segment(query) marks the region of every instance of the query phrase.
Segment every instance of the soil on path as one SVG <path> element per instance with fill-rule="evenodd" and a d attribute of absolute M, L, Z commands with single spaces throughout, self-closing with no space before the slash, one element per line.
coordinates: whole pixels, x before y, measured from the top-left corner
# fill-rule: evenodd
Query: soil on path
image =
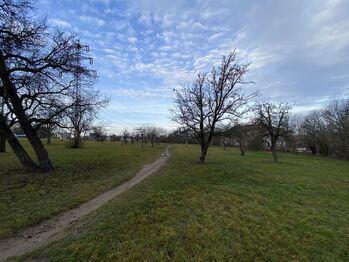
<path fill-rule="evenodd" d="M 150 164 L 146 165 L 131 179 L 123 184 L 103 193 L 90 201 L 86 202 L 75 208 L 55 216 L 36 225 L 27 228 L 18 232 L 15 237 L 0 239 L 0 261 L 4 261 L 9 258 L 15 256 L 19 256 L 37 249 L 53 241 L 58 240 L 64 237 L 64 230 L 80 218 L 92 212 L 110 200 L 139 183 L 146 177 L 159 170 L 162 165 L 169 159 L 170 154 L 167 148 L 160 158 Z"/>

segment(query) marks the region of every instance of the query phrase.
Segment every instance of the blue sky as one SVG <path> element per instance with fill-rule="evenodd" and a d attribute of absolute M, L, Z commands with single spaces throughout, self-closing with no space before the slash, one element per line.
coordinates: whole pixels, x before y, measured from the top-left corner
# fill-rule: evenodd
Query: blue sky
<path fill-rule="evenodd" d="M 329 99 L 349 96 L 349 1 L 345 0 L 248 0 L 244 1 L 232 0 L 197 1 L 137 0 L 122 1 L 110 0 L 37 0 L 40 13 L 46 16 L 50 24 L 65 30 L 78 32 L 82 41 L 90 46 L 94 64 L 99 76 L 97 86 L 111 101 L 107 109 L 102 112 L 100 119 L 110 132 L 120 132 L 125 128 L 131 129 L 144 124 L 151 124 L 167 128 L 175 128 L 169 119 L 169 110 L 172 105 L 173 91 L 181 82 L 192 80 L 198 72 L 208 71 L 225 54 L 234 49 L 239 52 L 241 60 L 252 62 L 247 79 L 256 82 L 245 91 L 247 92 L 259 89 L 263 95 L 260 99 L 275 101 L 286 101 L 295 104 L 294 112 L 304 112 L 323 105 Z"/>

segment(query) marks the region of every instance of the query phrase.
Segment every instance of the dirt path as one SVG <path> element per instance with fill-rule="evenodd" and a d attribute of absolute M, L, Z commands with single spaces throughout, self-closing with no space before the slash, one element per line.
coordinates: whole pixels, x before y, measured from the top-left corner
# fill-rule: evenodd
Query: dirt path
<path fill-rule="evenodd" d="M 14 237 L 2 239 L 0 241 L 0 261 L 4 261 L 13 256 L 19 256 L 39 248 L 55 240 L 58 240 L 64 237 L 64 231 L 71 224 L 80 218 L 95 210 L 110 200 L 129 189 L 140 182 L 146 177 L 160 169 L 160 167 L 169 159 L 170 154 L 167 148 L 160 158 L 150 164 L 146 165 L 130 180 L 115 188 L 105 192 L 90 201 L 86 202 L 75 208 L 67 211 L 31 227 L 25 229 L 21 231 Z"/>

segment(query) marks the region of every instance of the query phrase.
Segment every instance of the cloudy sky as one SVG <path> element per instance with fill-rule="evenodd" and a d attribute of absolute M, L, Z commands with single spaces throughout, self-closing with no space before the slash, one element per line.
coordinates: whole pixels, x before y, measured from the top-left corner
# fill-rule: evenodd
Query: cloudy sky
<path fill-rule="evenodd" d="M 261 90 L 263 100 L 280 101 L 295 103 L 294 112 L 303 112 L 313 109 L 325 103 L 327 99 L 349 96 L 349 0 L 244 0 L 199 0 L 195 1 L 183 0 L 73 0 L 39 0 L 38 6 L 40 13 L 46 16 L 50 24 L 66 30 L 78 32 L 82 42 L 89 44 L 95 62 L 93 66 L 98 72 L 99 77 L 97 86 L 111 101 L 109 107 L 101 115 L 101 120 L 111 132 L 120 132 L 126 127 L 131 128 L 144 124 L 153 124 L 170 128 L 174 126 L 169 119 L 169 109 L 172 105 L 173 89 L 183 82 L 192 80 L 199 71 L 207 71 L 225 54 L 234 49 L 239 52 L 241 60 L 252 62 L 247 79 L 256 82 L 248 90 Z"/>

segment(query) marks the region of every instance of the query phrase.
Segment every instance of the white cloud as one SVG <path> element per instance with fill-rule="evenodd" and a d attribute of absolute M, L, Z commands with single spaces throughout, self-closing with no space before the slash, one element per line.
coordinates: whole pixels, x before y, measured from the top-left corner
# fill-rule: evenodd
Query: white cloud
<path fill-rule="evenodd" d="M 54 18 L 49 20 L 54 26 L 63 27 L 71 27 L 71 24 L 68 22 L 64 20 L 58 18 Z"/>
<path fill-rule="evenodd" d="M 220 32 L 218 33 L 216 33 L 209 37 L 208 40 L 209 41 L 217 40 L 218 39 L 223 36 L 224 36 L 224 33 Z"/>
<path fill-rule="evenodd" d="M 132 44 L 135 44 L 137 42 L 137 38 L 132 36 L 131 36 L 127 38 L 128 42 Z"/>
<path fill-rule="evenodd" d="M 95 25 L 99 27 L 105 25 L 106 22 L 103 20 L 97 17 L 95 17 L 84 15 L 80 15 L 82 16 L 79 16 L 80 21 Z"/>

